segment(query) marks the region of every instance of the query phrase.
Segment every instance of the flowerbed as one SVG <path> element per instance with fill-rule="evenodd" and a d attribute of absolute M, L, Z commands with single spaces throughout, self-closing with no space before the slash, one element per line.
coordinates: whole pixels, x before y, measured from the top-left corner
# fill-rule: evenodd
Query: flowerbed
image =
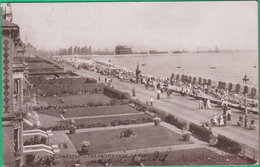
<path fill-rule="evenodd" d="M 128 116 L 121 116 L 97 118 L 78 119 L 74 120 L 75 121 L 75 125 L 77 129 L 91 128 L 98 127 L 107 127 L 125 125 L 135 124 L 139 124 L 151 122 L 154 120 L 150 117 L 145 116 L 147 115 L 130 115 Z M 56 126 L 44 127 L 39 128 L 43 130 L 45 131 L 48 130 L 56 131 L 65 130 L 69 130 L 69 126 L 63 123 L 61 124 Z"/>
<path fill-rule="evenodd" d="M 126 130 L 121 132 L 120 133 L 118 137 L 124 140 L 135 139 L 137 136 L 138 135 L 129 129 Z"/>
<path fill-rule="evenodd" d="M 102 116 L 119 114 L 138 113 L 136 110 L 126 105 L 119 105 L 115 106 L 106 106 L 98 107 L 80 108 L 75 108 L 59 109 L 61 110 L 56 109 L 41 111 L 40 111 L 37 113 L 44 114 L 54 116 L 60 118 L 60 114 L 62 114 L 65 118 L 76 117 L 96 116 Z"/>
<path fill-rule="evenodd" d="M 38 105 L 38 106 L 34 108 L 36 111 L 41 111 L 53 109 L 76 108 L 93 107 L 102 106 L 106 106 L 110 105 L 111 101 L 111 100 L 109 97 L 105 96 L 102 94 L 93 94 L 91 95 L 79 95 L 67 96 L 59 97 L 55 96 L 51 97 L 38 97 L 37 100 L 40 101 L 47 101 L 49 105 L 50 106 L 45 107 Z"/>

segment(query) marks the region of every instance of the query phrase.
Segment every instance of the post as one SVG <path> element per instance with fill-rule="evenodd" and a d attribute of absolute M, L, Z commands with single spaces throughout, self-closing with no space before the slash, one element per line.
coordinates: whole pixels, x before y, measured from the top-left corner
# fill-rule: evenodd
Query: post
<path fill-rule="evenodd" d="M 248 116 L 247 109 L 247 91 L 245 94 L 245 122 L 244 120 L 245 124 L 244 127 L 247 128 L 248 121 L 247 120 L 247 114 Z"/>

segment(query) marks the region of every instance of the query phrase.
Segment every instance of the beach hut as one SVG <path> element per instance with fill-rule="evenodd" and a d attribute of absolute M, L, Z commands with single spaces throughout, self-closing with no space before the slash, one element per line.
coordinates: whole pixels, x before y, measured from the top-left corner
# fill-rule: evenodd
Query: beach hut
<path fill-rule="evenodd" d="M 184 79 L 185 75 L 183 73 L 181 76 L 181 80 L 184 81 Z"/>
<path fill-rule="evenodd" d="M 240 84 L 237 83 L 236 86 L 236 91 L 235 89 L 236 93 L 238 93 L 240 92 L 240 86 L 241 88 Z"/>
<path fill-rule="evenodd" d="M 229 91 L 232 91 L 233 84 L 230 82 L 228 88 Z"/>
<path fill-rule="evenodd" d="M 232 89 L 229 91 L 235 92 L 236 90 L 236 84 L 234 83 L 232 83 Z"/>
<path fill-rule="evenodd" d="M 257 90 L 254 86 L 251 91 L 251 95 L 252 97 L 256 96 L 256 92 Z"/>
<path fill-rule="evenodd" d="M 188 78 L 188 82 L 191 82 L 192 80 L 192 76 L 189 76 Z"/>
<path fill-rule="evenodd" d="M 207 79 L 205 78 L 203 78 L 203 84 L 207 84 Z"/>
<path fill-rule="evenodd" d="M 195 84 L 196 84 L 196 77 L 193 77 L 193 79 L 192 83 Z"/>
<path fill-rule="evenodd" d="M 170 83 L 173 84 L 174 78 L 174 77 L 175 76 L 173 72 L 170 79 Z"/>
<path fill-rule="evenodd" d="M 179 80 L 179 74 L 177 74 L 176 79 L 177 80 Z"/>
<path fill-rule="evenodd" d="M 171 80 L 174 80 L 175 74 L 173 72 L 171 75 Z"/>
<path fill-rule="evenodd" d="M 248 91 L 248 87 L 249 86 L 245 85 L 243 91 L 244 89 L 243 93 L 250 93 Z"/>
<path fill-rule="evenodd" d="M 253 86 L 248 86 L 248 94 L 251 95 Z"/>
<path fill-rule="evenodd" d="M 199 77 L 199 82 L 198 83 L 199 85 L 202 84 L 202 79 L 203 78 Z"/>
<path fill-rule="evenodd" d="M 218 84 L 218 88 L 222 88 L 222 81 L 219 81 Z"/>
<path fill-rule="evenodd" d="M 208 79 L 208 85 L 211 86 L 212 82 L 212 80 L 210 79 Z"/>
<path fill-rule="evenodd" d="M 246 88 L 243 88 L 247 85 L 240 85 L 240 92 L 243 93 L 244 93 L 244 89 Z"/>

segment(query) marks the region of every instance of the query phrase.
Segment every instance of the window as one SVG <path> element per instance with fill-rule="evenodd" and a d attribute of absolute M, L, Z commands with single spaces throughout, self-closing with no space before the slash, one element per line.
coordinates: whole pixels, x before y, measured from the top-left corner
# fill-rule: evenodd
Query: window
<path fill-rule="evenodd" d="M 18 80 L 14 80 L 14 94 L 18 94 L 19 88 L 18 90 L 19 86 L 19 81 Z"/>

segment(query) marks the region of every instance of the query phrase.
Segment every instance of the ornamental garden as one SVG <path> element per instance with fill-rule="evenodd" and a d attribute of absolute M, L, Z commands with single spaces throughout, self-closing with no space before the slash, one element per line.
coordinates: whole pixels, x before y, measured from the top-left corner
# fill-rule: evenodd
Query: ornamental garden
<path fill-rule="evenodd" d="M 50 145 L 56 145 L 60 151 L 53 155 L 43 157 L 39 154 L 35 155 L 30 154 L 26 155 L 26 165 L 30 166 L 50 164 L 52 166 L 80 165 L 84 166 L 126 166 L 143 165 L 147 166 L 160 165 L 180 166 L 185 165 L 248 165 L 256 162 L 239 155 L 241 148 L 240 144 L 222 135 L 215 136 L 210 129 L 186 121 L 152 106 L 146 104 L 132 98 L 129 94 L 97 82 L 95 79 L 78 76 L 72 72 L 60 72 L 64 69 L 38 58 L 26 60 L 29 64 L 29 72 L 32 72 L 33 77 L 28 80 L 32 85 L 29 93 L 34 97 L 36 104 L 32 109 L 37 112 L 41 123 L 38 128 L 46 132 L 53 131 L 53 137 L 47 140 L 36 135 L 34 138 L 29 138 L 24 141 L 25 145 L 32 145 L 36 143 L 44 143 Z M 59 72 L 59 79 L 50 73 L 50 68 L 52 72 Z M 48 63 L 48 70 L 39 67 L 45 67 Z M 29 126 L 24 129 L 31 129 Z"/>

